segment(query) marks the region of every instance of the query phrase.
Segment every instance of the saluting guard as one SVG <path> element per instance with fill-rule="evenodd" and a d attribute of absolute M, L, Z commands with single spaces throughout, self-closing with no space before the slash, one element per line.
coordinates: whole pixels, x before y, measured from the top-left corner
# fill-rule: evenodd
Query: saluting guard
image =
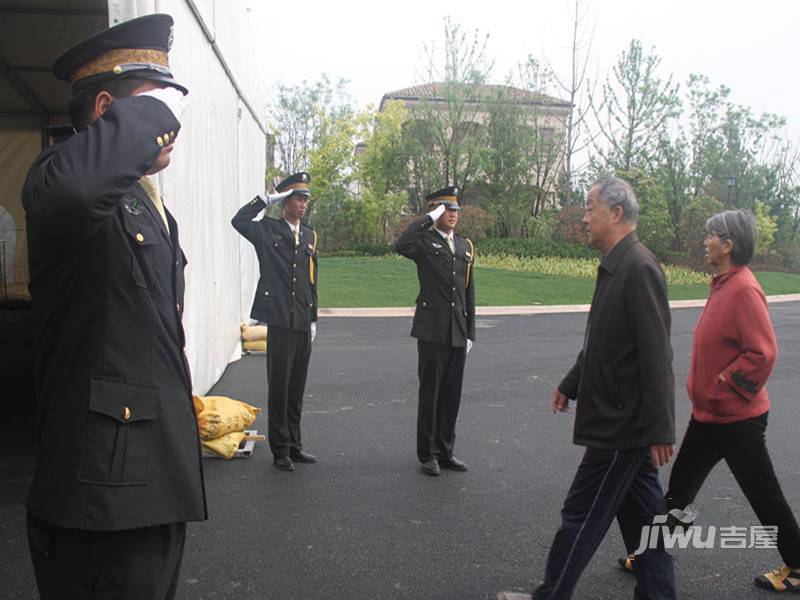
<path fill-rule="evenodd" d="M 73 85 L 69 113 L 75 132 L 54 132 L 54 142 L 34 160 L 22 190 L 29 242 L 30 286 L 35 337 L 35 389 L 37 405 L 36 468 L 27 503 L 29 545 L 40 595 L 44 600 L 70 598 L 129 598 L 163 600 L 175 597 L 188 522 L 207 518 L 199 440 L 182 324 L 185 258 L 180 246 L 177 223 L 147 177 L 167 167 L 178 135 L 186 88 L 173 79 L 168 60 L 173 21 L 169 15 L 148 15 L 105 30 L 67 50 L 53 64 L 56 77 Z"/>
<path fill-rule="evenodd" d="M 260 276 L 250 317 L 268 325 L 267 364 L 268 392 L 268 439 L 276 468 L 287 471 L 294 471 L 294 462 L 316 463 L 316 457 L 303 451 L 300 427 L 303 399 L 313 341 L 316 335 L 317 317 L 317 272 L 318 260 L 316 232 L 301 222 L 310 198 L 309 175 L 303 171 L 287 177 L 276 187 L 277 193 L 263 197 L 259 195 L 240 209 L 232 219 L 232 226 L 254 245 L 259 262 Z M 258 221 L 253 220 L 265 209 L 278 202 L 283 202 L 282 219 L 266 217 Z"/>
<path fill-rule="evenodd" d="M 465 359 L 475 339 L 475 294 L 474 271 L 475 251 L 471 241 L 455 233 L 460 213 L 460 189 L 454 185 L 430 194 L 426 197 L 431 212 L 411 223 L 395 242 L 396 252 L 416 262 L 420 288 L 411 333 L 418 341 L 419 397 L 417 427 L 417 455 L 425 473 L 438 477 L 442 468 L 465 472 L 468 466 L 454 456 L 455 428 L 460 404 Z"/>

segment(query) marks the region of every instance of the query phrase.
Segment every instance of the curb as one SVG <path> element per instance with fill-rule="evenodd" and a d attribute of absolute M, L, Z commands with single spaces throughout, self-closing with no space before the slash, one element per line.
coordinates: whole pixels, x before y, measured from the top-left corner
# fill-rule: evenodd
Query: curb
<path fill-rule="evenodd" d="M 588 312 L 590 305 L 586 304 L 578 304 L 574 305 L 539 305 L 517 306 L 480 306 L 476 308 L 477 316 L 532 315 L 541 314 L 583 313 Z M 375 308 L 322 308 L 318 310 L 319 317 L 414 317 L 414 307 L 377 307 Z M 706 300 L 678 300 L 670 302 L 670 309 L 676 309 L 704 307 Z M 800 294 L 785 294 L 779 295 L 767 296 L 769 304 L 800 301 Z"/>

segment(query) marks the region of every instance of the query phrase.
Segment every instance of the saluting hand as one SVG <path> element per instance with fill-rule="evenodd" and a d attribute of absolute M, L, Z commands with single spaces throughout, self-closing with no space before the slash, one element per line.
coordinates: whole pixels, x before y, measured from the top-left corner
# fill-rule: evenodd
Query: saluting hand
<path fill-rule="evenodd" d="M 554 391 L 553 398 L 551 406 L 553 414 L 560 412 L 569 412 L 569 400 L 557 387 Z"/>
<path fill-rule="evenodd" d="M 164 87 L 143 92 L 138 96 L 150 96 L 160 101 L 166 105 L 172 113 L 176 120 L 180 123 L 182 114 L 187 106 L 186 96 L 180 91 L 173 87 Z"/>
<path fill-rule="evenodd" d="M 670 444 L 654 444 L 650 446 L 653 464 L 657 467 L 665 466 L 670 460 L 674 452 L 674 445 Z"/>
<path fill-rule="evenodd" d="M 427 216 L 429 216 L 433 219 L 434 225 L 441 216 L 445 211 L 445 207 L 444 204 L 438 204 L 435 209 L 427 213 Z"/>
<path fill-rule="evenodd" d="M 295 191 L 291 189 L 283 192 L 272 194 L 268 194 L 266 198 L 259 194 L 258 197 L 264 203 L 266 207 L 268 207 L 286 198 L 292 194 Z"/>

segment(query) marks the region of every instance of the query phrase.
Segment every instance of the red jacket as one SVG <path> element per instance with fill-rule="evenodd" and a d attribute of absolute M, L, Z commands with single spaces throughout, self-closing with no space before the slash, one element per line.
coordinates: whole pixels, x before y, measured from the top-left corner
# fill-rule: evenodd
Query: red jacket
<path fill-rule="evenodd" d="M 756 417 L 769 410 L 770 405 L 765 384 L 777 359 L 777 344 L 764 293 L 752 272 L 746 267 L 734 267 L 730 272 L 712 278 L 709 298 L 695 328 L 691 364 L 687 384 L 688 392 L 693 408 L 693 417 L 698 421 L 712 423 L 728 423 Z M 724 375 L 724 381 L 718 377 Z"/>

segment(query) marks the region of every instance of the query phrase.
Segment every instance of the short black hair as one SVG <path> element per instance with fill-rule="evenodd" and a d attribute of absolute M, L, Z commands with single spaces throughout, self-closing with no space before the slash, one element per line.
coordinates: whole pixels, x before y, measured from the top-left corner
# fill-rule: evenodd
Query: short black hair
<path fill-rule="evenodd" d="M 84 89 L 74 96 L 70 101 L 68 109 L 70 119 L 75 130 L 81 130 L 89 124 L 97 95 L 103 91 L 107 92 L 115 98 L 129 97 L 133 91 L 144 83 L 146 79 L 131 77 L 121 79 L 101 82 L 93 86 Z"/>

